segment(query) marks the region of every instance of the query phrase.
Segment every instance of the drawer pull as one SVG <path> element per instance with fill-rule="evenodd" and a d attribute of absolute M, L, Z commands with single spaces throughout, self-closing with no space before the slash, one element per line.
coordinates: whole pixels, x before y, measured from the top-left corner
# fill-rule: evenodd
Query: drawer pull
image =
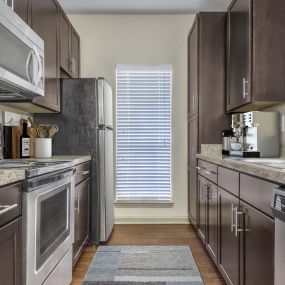
<path fill-rule="evenodd" d="M 82 175 L 87 175 L 91 172 L 89 171 L 79 171 L 79 174 Z"/>
<path fill-rule="evenodd" d="M 217 173 L 212 171 L 209 171 L 205 170 L 205 174 L 212 175 L 217 175 Z"/>
<path fill-rule="evenodd" d="M 1 215 L 18 207 L 18 204 L 14 204 L 12 205 L 6 205 L 0 206 L 0 215 Z"/>
<path fill-rule="evenodd" d="M 206 168 L 198 166 L 195 168 L 198 170 L 204 170 Z"/>

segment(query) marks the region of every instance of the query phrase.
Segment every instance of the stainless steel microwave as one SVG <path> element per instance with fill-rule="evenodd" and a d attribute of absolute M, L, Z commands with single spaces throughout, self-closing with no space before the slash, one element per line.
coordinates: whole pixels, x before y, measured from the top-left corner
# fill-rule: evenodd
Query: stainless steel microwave
<path fill-rule="evenodd" d="M 44 96 L 44 42 L 12 9 L 0 0 L 0 101 L 30 101 L 37 97 Z"/>

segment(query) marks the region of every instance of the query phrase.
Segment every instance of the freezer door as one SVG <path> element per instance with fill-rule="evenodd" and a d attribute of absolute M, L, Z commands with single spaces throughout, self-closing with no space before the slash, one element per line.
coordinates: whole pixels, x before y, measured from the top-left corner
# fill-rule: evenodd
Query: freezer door
<path fill-rule="evenodd" d="M 113 131 L 108 129 L 104 130 L 100 130 L 99 133 L 100 170 L 100 241 L 103 242 L 108 240 L 113 229 L 114 221 L 114 194 L 113 171 Z"/>
<path fill-rule="evenodd" d="M 99 126 L 103 126 L 111 128 L 113 128 L 113 98 L 111 85 L 104 79 L 98 79 L 97 82 L 98 101 L 99 121 Z"/>

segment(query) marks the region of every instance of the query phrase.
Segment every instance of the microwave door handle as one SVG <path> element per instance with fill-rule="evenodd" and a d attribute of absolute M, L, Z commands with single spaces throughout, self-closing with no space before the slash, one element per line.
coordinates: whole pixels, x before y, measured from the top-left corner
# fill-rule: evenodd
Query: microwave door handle
<path fill-rule="evenodd" d="M 34 51 L 38 62 L 39 70 L 37 78 L 35 82 L 35 89 L 37 89 L 39 84 L 42 77 L 43 72 L 43 68 L 40 56 L 36 48 L 34 48 Z"/>
<path fill-rule="evenodd" d="M 28 55 L 26 63 L 26 72 L 29 82 L 32 83 L 32 80 L 29 73 L 29 68 L 33 52 L 33 50 L 31 49 Z"/>

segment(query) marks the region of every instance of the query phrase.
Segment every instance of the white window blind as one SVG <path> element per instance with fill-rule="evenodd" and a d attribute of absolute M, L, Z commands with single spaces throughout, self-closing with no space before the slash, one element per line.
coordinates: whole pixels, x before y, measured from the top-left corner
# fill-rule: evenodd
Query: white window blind
<path fill-rule="evenodd" d="M 169 202 L 172 200 L 171 181 L 171 106 L 172 84 L 172 70 L 171 66 L 133 66 L 119 65 L 116 70 L 117 90 L 117 114 L 116 118 L 117 126 L 116 149 L 116 198 L 117 202 Z"/>

